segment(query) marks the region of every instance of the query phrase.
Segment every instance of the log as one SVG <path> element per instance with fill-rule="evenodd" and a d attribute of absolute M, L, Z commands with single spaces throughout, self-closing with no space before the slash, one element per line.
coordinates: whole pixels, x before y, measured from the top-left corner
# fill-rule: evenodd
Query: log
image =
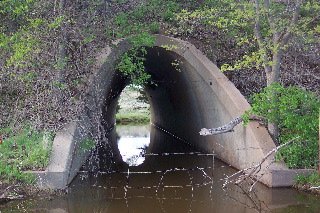
<path fill-rule="evenodd" d="M 241 123 L 243 120 L 240 116 L 235 118 L 228 123 L 220 127 L 216 128 L 208 129 L 204 128 L 203 127 L 199 133 L 200 135 L 204 136 L 211 135 L 215 135 L 230 132 L 234 131 L 234 127 Z"/>

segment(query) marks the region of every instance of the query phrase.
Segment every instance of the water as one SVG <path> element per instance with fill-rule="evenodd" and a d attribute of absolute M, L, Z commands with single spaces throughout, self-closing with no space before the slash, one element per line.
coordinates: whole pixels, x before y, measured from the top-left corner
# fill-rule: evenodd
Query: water
<path fill-rule="evenodd" d="M 41 198 L 10 202 L 5 208 L 0 208 L 0 212 L 93 212 L 121 213 L 126 212 L 149 212 L 156 213 L 171 212 L 178 213 L 193 212 L 197 213 L 218 212 L 235 213 L 244 212 L 248 213 L 255 212 L 291 213 L 300 212 L 320 213 L 320 198 L 293 190 L 288 188 L 270 189 L 258 183 L 253 193 L 247 193 L 247 189 L 232 185 L 223 190 L 224 177 L 236 171 L 231 167 L 209 155 L 202 155 L 198 153 L 191 147 L 169 137 L 161 132 L 156 132 L 162 137 L 160 145 L 151 144 L 147 149 L 149 137 L 148 127 L 118 127 L 118 132 L 120 136 L 118 143 L 120 153 L 127 154 L 121 158 L 134 166 L 125 164 L 114 172 L 101 170 L 95 174 L 85 171 L 80 172 L 69 188 L 68 194 L 51 199 Z M 137 154 L 148 153 L 135 162 L 127 159 L 138 159 Z M 162 147 L 161 153 L 156 151 L 160 148 L 155 149 L 151 147 Z M 175 154 L 168 154 L 169 150 Z M 137 157 L 128 156 L 130 154 Z"/>
<path fill-rule="evenodd" d="M 118 126 L 117 129 L 117 133 L 121 136 L 118 141 L 118 147 L 123 161 L 127 163 L 130 166 L 137 166 L 143 163 L 145 159 L 145 157 L 141 155 L 144 154 L 145 150 L 149 145 L 150 141 L 150 133 L 149 126 Z"/>

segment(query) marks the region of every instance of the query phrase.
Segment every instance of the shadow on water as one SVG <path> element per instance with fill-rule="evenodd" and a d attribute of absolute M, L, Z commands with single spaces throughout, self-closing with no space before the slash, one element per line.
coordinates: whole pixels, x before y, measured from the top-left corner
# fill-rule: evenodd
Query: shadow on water
<path fill-rule="evenodd" d="M 163 132 L 154 130 L 150 144 L 147 143 L 149 136 L 149 129 L 145 127 L 121 127 L 117 130 L 120 137 L 118 141 L 119 153 L 136 156 L 142 152 L 142 159 L 131 166 L 123 162 L 116 169 L 111 171 L 105 167 L 101 167 L 93 174 L 89 167 L 80 172 L 71 185 L 66 195 L 49 200 L 45 198 L 41 199 L 19 201 L 11 202 L 4 208 L 0 212 L 106 212 L 110 213 L 115 212 L 119 213 L 124 212 L 176 212 L 194 212 L 198 213 L 219 212 L 237 213 L 242 212 L 273 212 L 277 213 L 300 212 L 320 213 L 320 201 L 319 197 L 305 194 L 286 188 L 270 189 L 258 183 L 253 193 L 246 193 L 246 188 L 241 189 L 237 186 L 230 186 L 226 189 L 222 189 L 224 175 L 231 175 L 235 170 L 226 164 L 216 159 L 212 156 L 199 153 L 192 147 L 172 138 Z M 130 156 L 121 157 L 130 162 Z M 121 143 L 121 137 L 128 139 Z M 103 152 L 96 152 L 103 155 Z M 140 138 L 137 143 L 136 138 Z"/>

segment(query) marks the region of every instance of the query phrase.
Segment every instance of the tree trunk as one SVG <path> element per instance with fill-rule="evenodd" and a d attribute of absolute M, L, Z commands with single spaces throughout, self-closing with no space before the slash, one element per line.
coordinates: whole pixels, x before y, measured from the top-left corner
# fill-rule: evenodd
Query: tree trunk
<path fill-rule="evenodd" d="M 273 54 L 272 66 L 266 66 L 265 70 L 266 74 L 267 82 L 267 86 L 269 86 L 274 83 L 278 83 L 280 80 L 280 75 L 281 55 L 282 53 L 279 49 L 277 52 L 276 50 Z M 276 145 L 279 145 L 279 136 L 280 132 L 279 128 L 278 123 L 277 121 L 273 122 L 268 122 L 268 130 Z M 275 94 L 273 94 L 271 98 L 270 96 L 270 101 L 273 102 L 277 102 L 277 98 Z M 276 111 L 273 113 L 277 113 L 277 109 L 269 109 Z"/>
<path fill-rule="evenodd" d="M 266 66 L 269 68 L 265 68 L 266 75 L 267 79 L 267 86 L 271 85 L 273 83 L 278 83 L 280 80 L 280 68 L 282 55 L 282 51 L 280 50 L 276 50 L 272 55 L 272 66 Z M 276 43 L 273 45 L 277 45 Z"/>
<path fill-rule="evenodd" d="M 260 50 L 264 50 L 265 53 L 263 58 L 265 70 L 267 81 L 267 87 L 273 83 L 279 82 L 280 78 L 280 72 L 281 58 L 283 53 L 283 49 L 288 42 L 291 36 L 293 30 L 298 20 L 302 1 L 297 0 L 295 6 L 290 23 L 287 27 L 282 33 L 277 30 L 276 23 L 274 18 L 274 14 L 270 13 L 271 1 L 269 0 L 264 0 L 263 2 L 264 10 L 267 11 L 267 20 L 273 34 L 272 43 L 272 47 L 270 48 L 266 47 L 265 41 L 262 34 L 261 29 L 261 23 L 260 16 L 263 12 L 260 7 L 261 7 L 259 0 L 254 0 L 255 14 L 255 20 L 254 33 L 258 43 Z M 279 135 L 279 129 L 276 121 L 273 123 L 268 122 L 268 129 L 270 134 L 273 138 L 276 143 L 277 143 Z M 277 101 L 276 96 L 271 94 L 270 101 Z M 269 62 L 270 58 L 267 56 L 272 56 L 272 64 L 270 67 Z M 272 110 L 278 110 L 276 109 L 269 109 Z"/>
<path fill-rule="evenodd" d="M 319 113 L 319 142 L 318 151 L 319 149 L 318 155 L 319 153 L 318 159 L 319 157 L 318 166 L 318 173 L 320 176 L 320 111 Z"/>

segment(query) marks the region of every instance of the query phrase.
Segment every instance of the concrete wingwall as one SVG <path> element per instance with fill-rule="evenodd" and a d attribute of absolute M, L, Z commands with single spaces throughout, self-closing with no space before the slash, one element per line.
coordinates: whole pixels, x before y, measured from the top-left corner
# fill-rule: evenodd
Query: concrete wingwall
<path fill-rule="evenodd" d="M 180 65 L 179 70 L 183 83 L 175 82 L 174 88 L 174 92 L 169 92 L 169 96 L 175 95 L 173 99 L 181 102 L 179 112 L 170 110 L 170 107 L 164 107 L 158 97 L 163 98 L 164 91 L 159 92 L 158 96 L 156 92 L 157 88 L 150 92 L 155 100 L 151 100 L 152 118 L 152 122 L 164 127 L 178 136 L 193 143 L 193 145 L 206 152 L 214 152 L 220 159 L 238 169 L 244 169 L 259 163 L 266 154 L 275 147 L 273 142 L 266 129 L 255 122 L 251 122 L 246 126 L 240 125 L 236 126 L 233 132 L 212 136 L 200 136 L 198 132 L 204 127 L 208 128 L 219 127 L 229 122 L 234 118 L 244 113 L 250 106 L 246 100 L 236 88 L 233 84 L 212 62 L 190 43 L 176 39 L 163 36 L 158 36 L 157 41 L 155 46 L 164 47 L 175 53 L 174 57 Z M 292 185 L 292 177 L 295 172 L 286 168 L 283 164 L 272 163 L 272 157 L 262 165 L 261 173 L 264 173 L 260 181 L 269 186 L 287 186 Z M 176 123 L 181 124 L 188 127 L 186 129 L 181 126 L 177 127 Z M 165 66 L 165 61 L 160 61 L 159 66 Z M 180 93 L 188 94 L 188 97 L 178 94 Z M 173 114 L 165 115 L 167 110 Z M 171 101 L 171 106 L 176 104 Z M 163 56 L 157 60 L 162 60 Z M 153 104 L 153 102 L 160 102 Z"/>
<path fill-rule="evenodd" d="M 151 122 L 161 126 L 205 152 L 213 152 L 222 160 L 238 169 L 243 169 L 256 164 L 275 146 L 266 129 L 255 122 L 251 122 L 246 126 L 240 125 L 236 126 L 233 132 L 212 136 L 200 136 L 198 132 L 204 127 L 209 128 L 222 126 L 234 118 L 244 113 L 250 106 L 246 100 L 230 81 L 212 62 L 190 43 L 177 39 L 157 34 L 155 47 L 149 48 L 146 60 L 146 71 L 150 73 L 157 86 L 151 85 L 147 86 L 145 90 L 151 106 Z M 47 171 L 38 174 L 42 187 L 57 188 L 62 188 L 66 186 L 72 181 L 80 167 L 84 163 L 93 147 L 88 141 L 93 140 L 99 132 L 98 126 L 102 123 L 105 129 L 111 129 L 115 123 L 115 116 L 117 101 L 121 92 L 128 82 L 125 78 L 115 71 L 115 65 L 121 55 L 131 47 L 124 39 L 113 48 L 100 55 L 99 62 L 96 74 L 92 78 L 86 101 L 86 111 L 79 116 L 79 120 L 69 125 L 57 135 L 54 141 L 52 157 Z M 294 170 L 288 170 L 283 164 L 273 163 L 271 158 L 263 162 L 260 174 L 265 174 L 258 180 L 270 187 L 289 186 L 293 184 L 293 178 L 298 172 Z M 114 150 L 118 149 L 116 144 L 109 145 Z"/>

